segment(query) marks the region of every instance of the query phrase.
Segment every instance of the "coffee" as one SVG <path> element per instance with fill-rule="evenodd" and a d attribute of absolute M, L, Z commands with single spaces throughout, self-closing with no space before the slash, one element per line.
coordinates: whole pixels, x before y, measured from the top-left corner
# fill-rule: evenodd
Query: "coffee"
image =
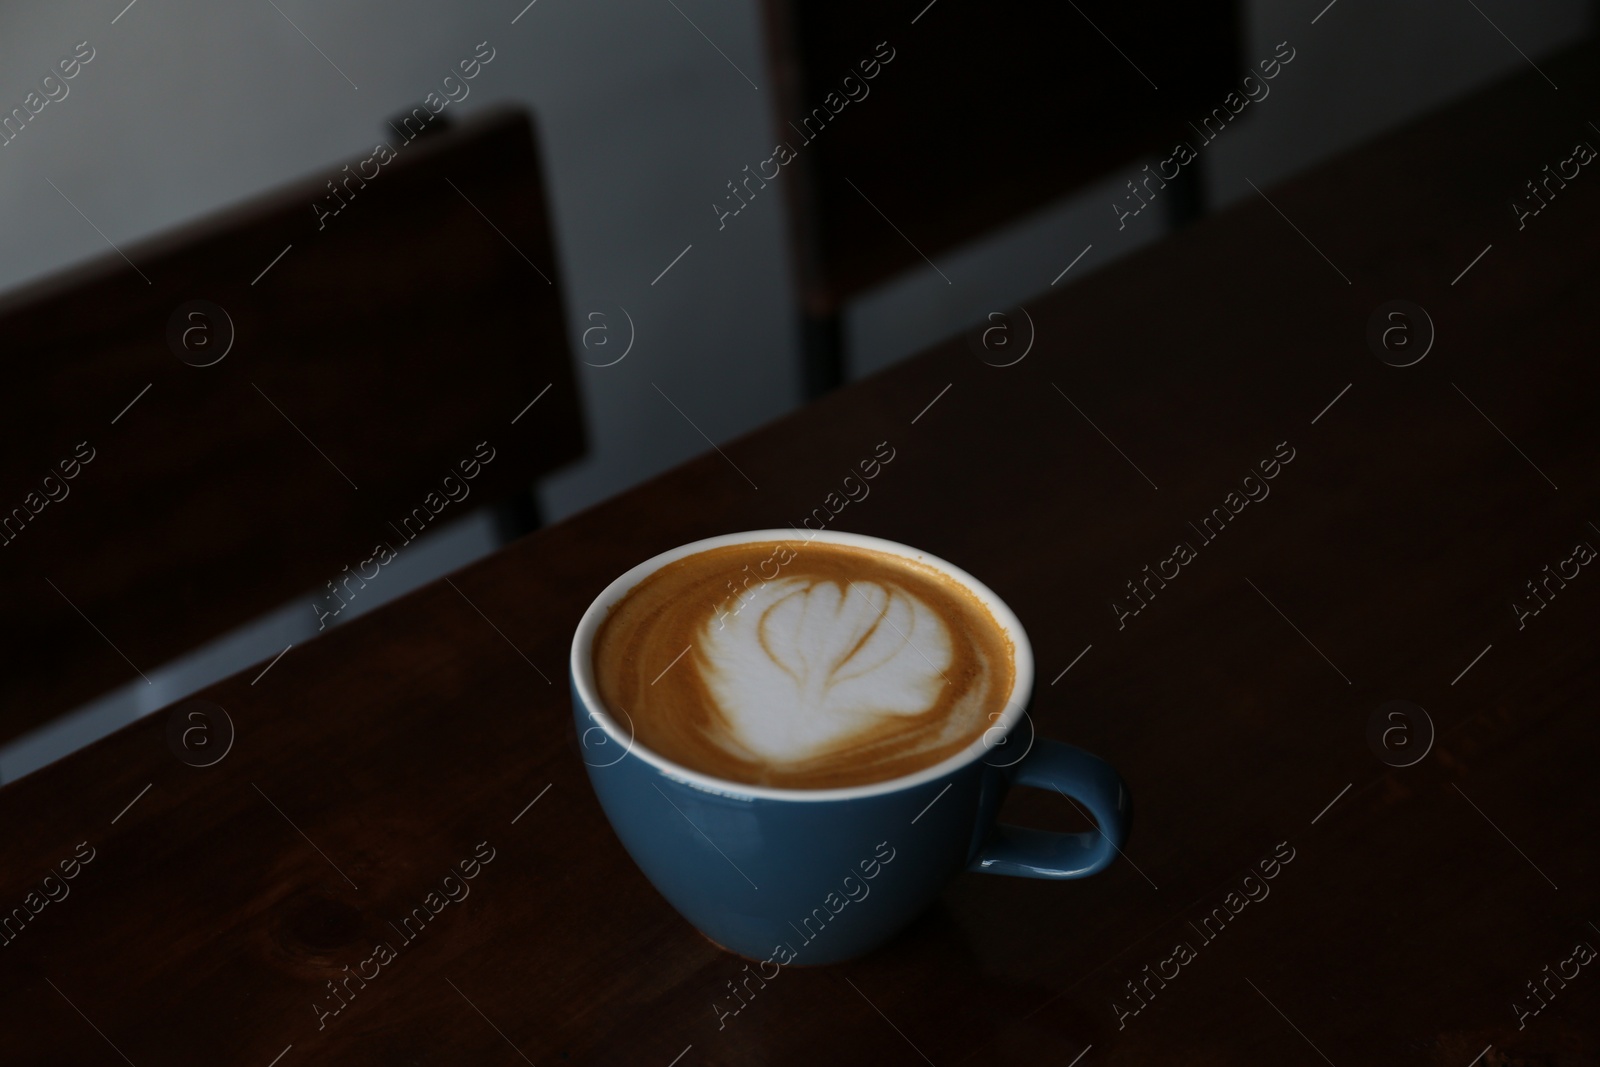
<path fill-rule="evenodd" d="M 690 769 L 736 782 L 791 788 L 832 788 L 884 781 L 933 765 L 961 751 L 997 721 L 1011 693 L 1015 676 L 1012 641 L 983 602 L 961 582 L 913 559 L 855 546 L 800 541 L 747 543 L 715 548 L 675 560 L 644 578 L 609 610 L 592 643 L 595 679 L 608 711 L 641 745 Z"/>

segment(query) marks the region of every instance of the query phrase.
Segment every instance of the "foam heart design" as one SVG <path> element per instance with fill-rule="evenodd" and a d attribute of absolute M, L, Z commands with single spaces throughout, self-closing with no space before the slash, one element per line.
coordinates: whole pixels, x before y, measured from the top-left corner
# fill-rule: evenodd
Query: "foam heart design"
<path fill-rule="evenodd" d="M 839 741 L 890 716 L 910 716 L 929 710 L 937 699 L 953 657 L 951 634 L 934 609 L 902 588 L 877 582 L 837 582 L 796 577 L 768 582 L 757 589 L 736 614 L 718 615 L 703 628 L 696 662 L 713 697 L 741 745 L 768 761 L 788 761 L 819 756 Z"/>

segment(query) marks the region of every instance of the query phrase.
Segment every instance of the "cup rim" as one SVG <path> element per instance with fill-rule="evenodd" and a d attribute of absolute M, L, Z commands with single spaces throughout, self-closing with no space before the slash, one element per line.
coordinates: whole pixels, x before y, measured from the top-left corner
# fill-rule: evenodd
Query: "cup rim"
<path fill-rule="evenodd" d="M 1017 722 L 1026 715 L 1035 671 L 1031 645 L 1019 619 L 998 595 L 963 569 L 929 553 L 888 539 L 840 531 L 811 531 L 798 537 L 794 529 L 767 529 L 724 534 L 694 541 L 657 554 L 633 567 L 609 583 L 584 611 L 574 633 L 569 659 L 569 675 L 576 694 L 588 715 L 609 739 L 624 747 L 624 756 L 633 754 L 673 779 L 711 793 L 733 797 L 808 802 L 844 801 L 889 794 L 943 778 L 1006 742 Z M 674 560 L 716 548 L 761 541 L 835 544 L 872 550 L 917 561 L 960 583 L 984 605 L 1012 642 L 1014 675 L 1011 690 L 996 722 L 960 751 L 935 764 L 901 776 L 862 785 L 816 789 L 775 787 L 732 781 L 692 769 L 652 751 L 618 723 L 600 697 L 593 673 L 592 642 L 609 610 L 645 578 Z M 579 739 L 580 749 L 588 733 L 584 730 Z M 999 741 L 989 740 L 998 731 Z"/>

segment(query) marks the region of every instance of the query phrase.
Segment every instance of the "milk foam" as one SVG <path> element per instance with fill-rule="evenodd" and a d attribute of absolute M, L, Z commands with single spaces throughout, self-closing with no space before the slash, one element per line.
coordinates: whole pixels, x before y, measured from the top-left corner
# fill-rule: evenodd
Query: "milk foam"
<path fill-rule="evenodd" d="M 933 708 L 947 682 L 944 674 L 954 660 L 953 640 L 946 624 L 934 608 L 900 586 L 875 582 L 789 577 L 767 582 L 753 591 L 738 612 L 717 614 L 699 631 L 695 664 L 733 736 L 725 739 L 760 759 L 787 763 L 820 754 L 835 743 L 890 719 L 921 714 Z"/>

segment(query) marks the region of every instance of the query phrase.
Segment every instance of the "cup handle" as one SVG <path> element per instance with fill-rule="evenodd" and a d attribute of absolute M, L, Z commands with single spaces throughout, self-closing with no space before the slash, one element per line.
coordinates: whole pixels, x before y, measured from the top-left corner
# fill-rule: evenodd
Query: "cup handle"
<path fill-rule="evenodd" d="M 967 869 L 988 873 L 1044 879 L 1072 879 L 1096 874 L 1110 864 L 1125 842 L 1131 817 L 1131 796 L 1117 772 L 1101 759 L 1064 742 L 1039 738 L 1030 753 L 1020 762 L 1013 777 L 1013 785 L 1057 791 L 1087 810 L 1099 829 L 1075 833 L 1060 833 L 1003 824 L 996 825 Z"/>

